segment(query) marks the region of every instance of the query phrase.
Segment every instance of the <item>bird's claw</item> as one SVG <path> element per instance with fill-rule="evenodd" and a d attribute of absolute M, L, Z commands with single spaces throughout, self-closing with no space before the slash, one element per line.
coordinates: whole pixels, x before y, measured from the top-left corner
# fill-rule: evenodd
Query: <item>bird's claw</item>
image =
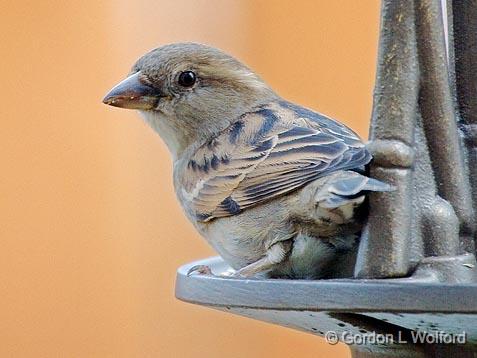
<path fill-rule="evenodd" d="M 234 278 L 246 278 L 246 276 L 239 270 L 237 270 L 235 271 L 229 275 L 229 277 Z"/>
<path fill-rule="evenodd" d="M 213 272 L 212 271 L 209 266 L 205 265 L 195 265 L 188 270 L 187 275 L 188 276 L 189 276 L 194 273 L 196 273 L 200 275 L 209 275 L 214 276 Z"/>

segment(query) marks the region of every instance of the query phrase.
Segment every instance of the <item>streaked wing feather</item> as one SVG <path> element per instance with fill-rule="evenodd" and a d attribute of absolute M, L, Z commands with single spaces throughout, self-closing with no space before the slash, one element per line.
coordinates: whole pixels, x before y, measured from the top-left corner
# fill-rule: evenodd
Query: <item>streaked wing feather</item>
<path fill-rule="evenodd" d="M 199 148 L 188 162 L 182 177 L 182 189 L 181 194 L 192 214 L 202 221 L 206 221 L 219 217 L 234 215 L 245 209 L 295 190 L 320 177 L 338 170 L 358 168 L 368 163 L 371 158 L 358 136 L 347 127 L 324 116 L 287 102 L 273 103 L 254 112 L 246 114 L 210 142 Z"/>

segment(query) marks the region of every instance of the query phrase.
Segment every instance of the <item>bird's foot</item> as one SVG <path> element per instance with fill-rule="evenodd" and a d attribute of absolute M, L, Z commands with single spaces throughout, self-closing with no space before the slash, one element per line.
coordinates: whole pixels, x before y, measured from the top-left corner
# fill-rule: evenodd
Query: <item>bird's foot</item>
<path fill-rule="evenodd" d="M 227 275 L 227 277 L 234 278 L 246 278 L 246 277 L 241 270 L 237 270 L 233 272 L 232 272 Z"/>
<path fill-rule="evenodd" d="M 212 271 L 209 266 L 205 265 L 195 265 L 188 270 L 187 275 L 188 276 L 192 275 L 194 273 L 201 275 L 216 276 Z"/>
<path fill-rule="evenodd" d="M 205 265 L 195 265 L 188 270 L 187 275 L 188 276 L 190 276 L 194 274 L 200 275 L 217 277 L 222 278 L 243 278 L 245 277 L 242 272 L 241 270 L 234 271 L 232 270 L 227 271 L 221 274 L 214 274 L 209 266 Z"/>

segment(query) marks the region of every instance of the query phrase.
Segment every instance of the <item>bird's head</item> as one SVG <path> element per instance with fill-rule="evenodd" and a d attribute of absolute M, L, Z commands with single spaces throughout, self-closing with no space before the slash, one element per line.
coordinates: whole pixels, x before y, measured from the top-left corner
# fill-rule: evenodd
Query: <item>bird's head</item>
<path fill-rule="evenodd" d="M 205 141 L 225 128 L 239 116 L 257 106 L 268 102 L 276 96 L 272 90 L 252 71 L 234 58 L 216 49 L 204 45 L 192 43 L 178 43 L 164 46 L 147 53 L 136 62 L 129 76 L 112 89 L 102 101 L 113 106 L 141 111 L 147 122 L 162 136 L 175 158 L 191 145 Z"/>

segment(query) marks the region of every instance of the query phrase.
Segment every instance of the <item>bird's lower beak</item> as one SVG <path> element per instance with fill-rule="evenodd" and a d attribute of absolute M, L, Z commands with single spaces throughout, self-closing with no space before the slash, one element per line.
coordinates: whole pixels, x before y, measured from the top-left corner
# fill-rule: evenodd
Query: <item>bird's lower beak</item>
<path fill-rule="evenodd" d="M 103 99 L 103 103 L 113 106 L 128 109 L 150 110 L 156 107 L 161 96 L 158 90 L 146 84 L 142 83 L 140 78 L 141 73 L 137 72 L 116 85 Z"/>

